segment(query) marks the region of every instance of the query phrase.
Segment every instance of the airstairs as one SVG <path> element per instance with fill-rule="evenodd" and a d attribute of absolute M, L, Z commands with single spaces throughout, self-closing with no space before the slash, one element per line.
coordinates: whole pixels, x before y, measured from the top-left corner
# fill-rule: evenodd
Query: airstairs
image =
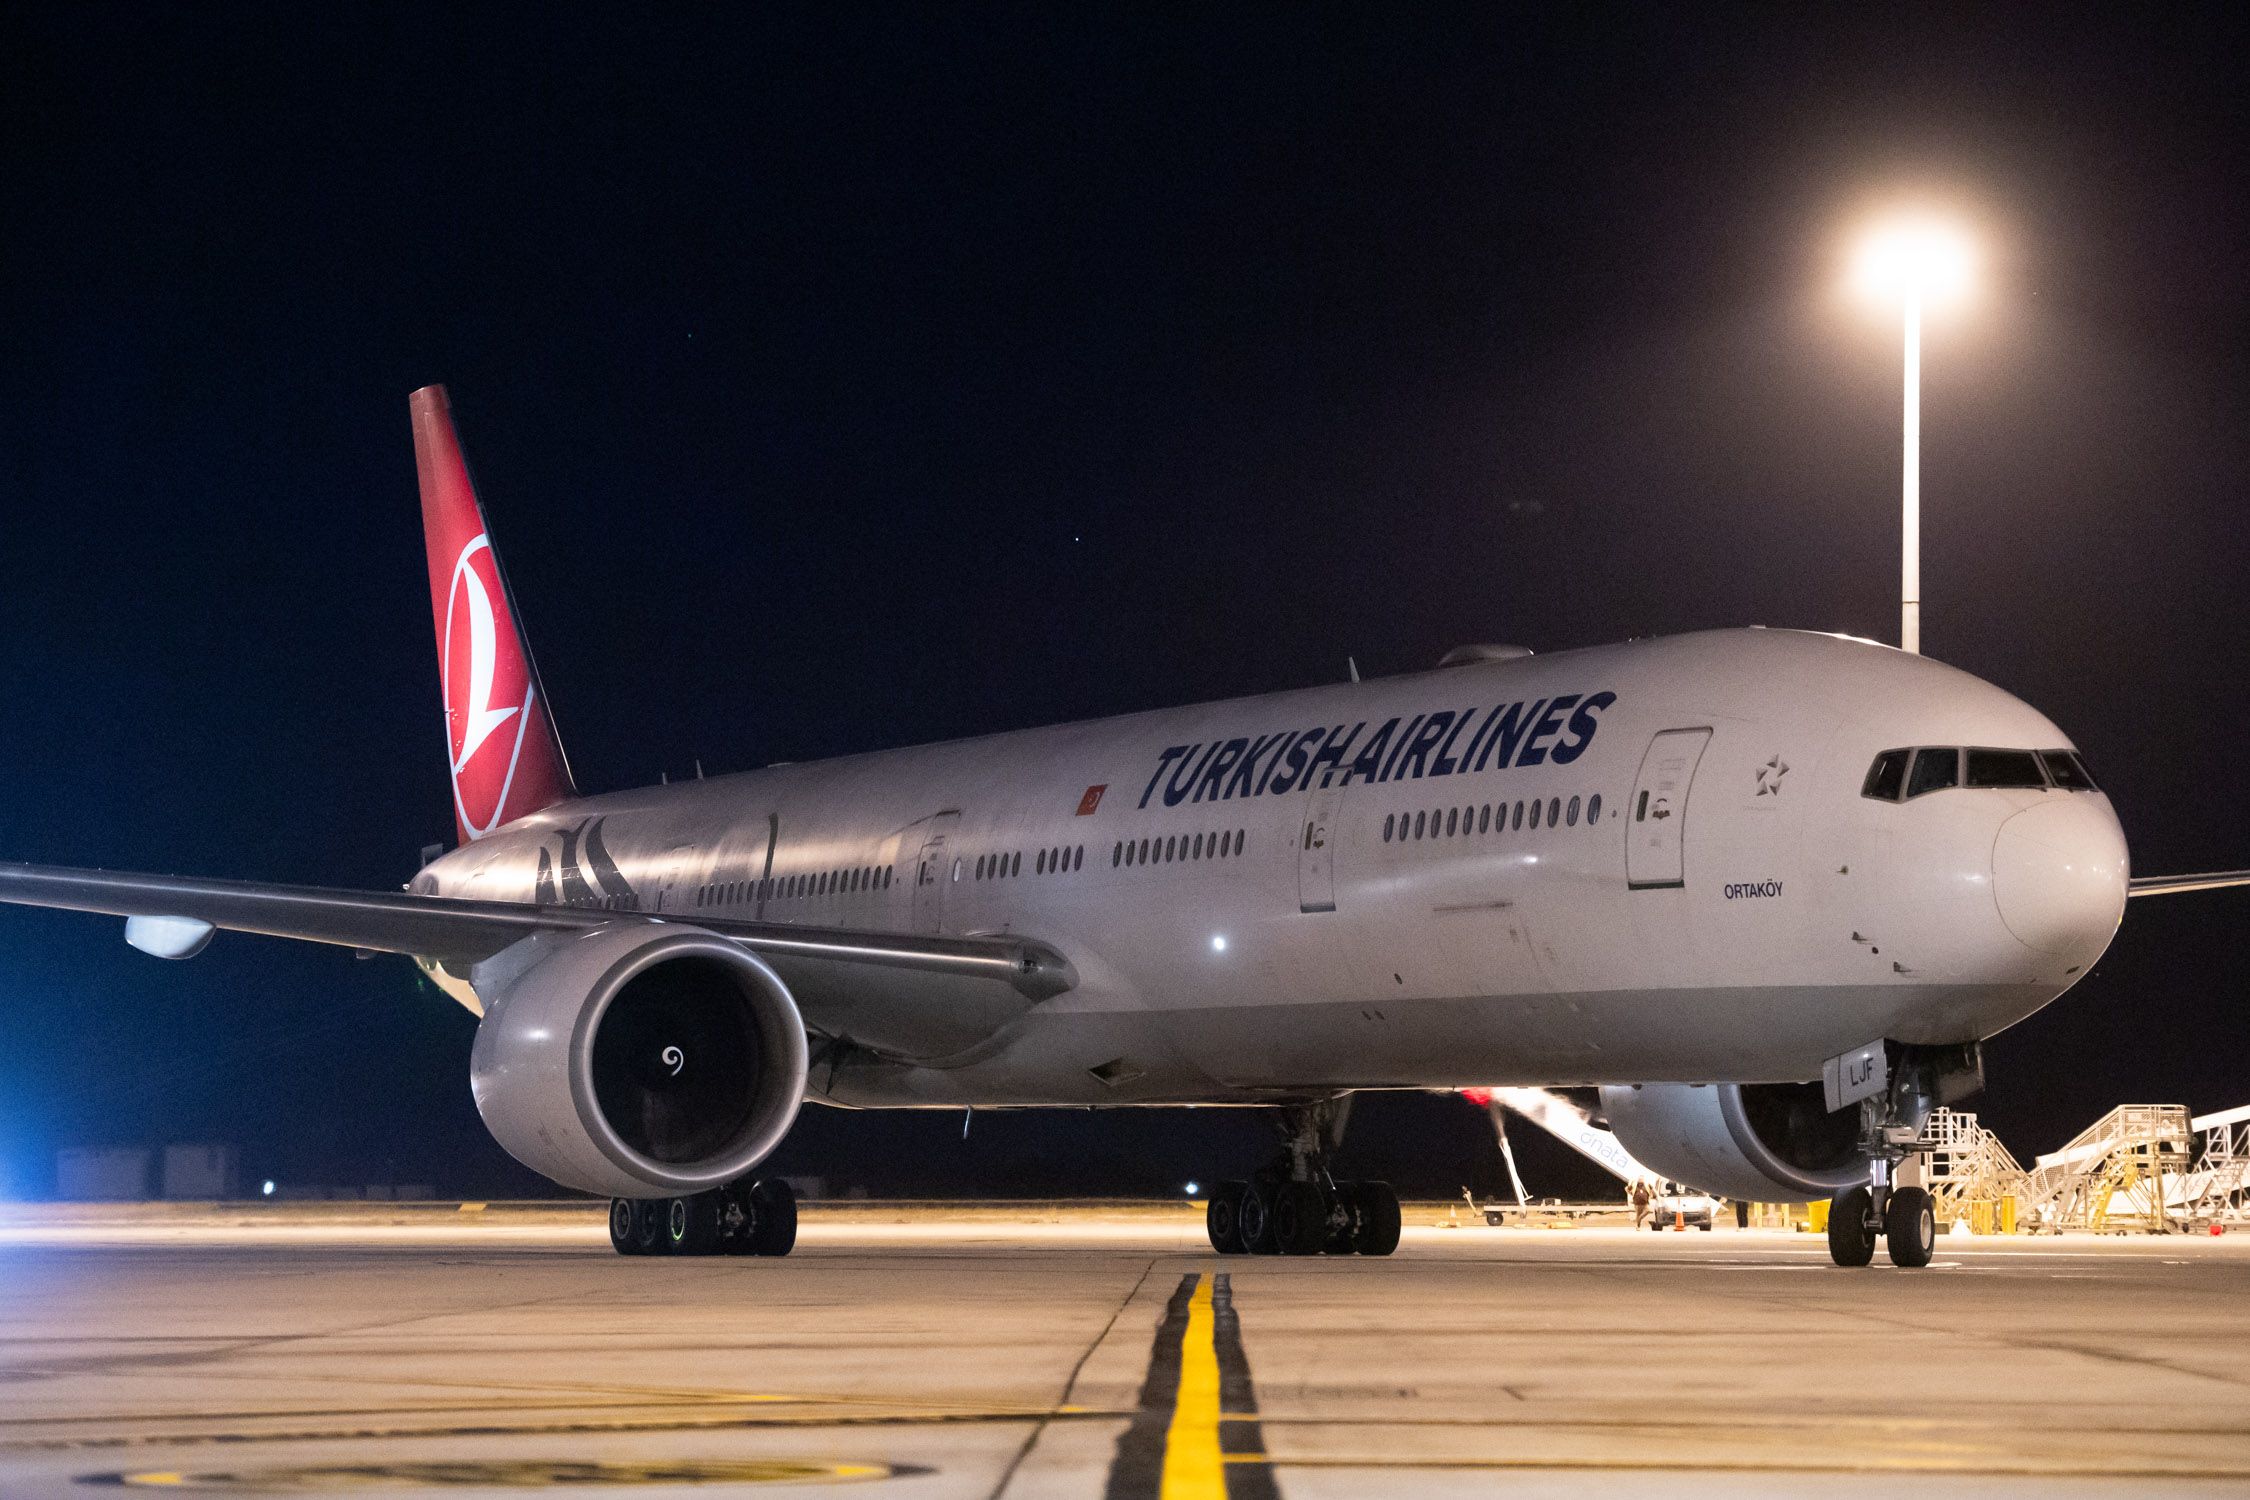
<path fill-rule="evenodd" d="M 2026 1179 L 2018 1210 L 2039 1230 L 2083 1229 L 2098 1232 L 2165 1232 L 2186 1227 L 2179 1203 L 2192 1161 L 2195 1135 L 2187 1107 L 2175 1105 L 2122 1105 L 2110 1111 L 2059 1151 L 2039 1156 Z"/>
<path fill-rule="evenodd" d="M 2027 1171 L 1976 1114 L 1942 1107 L 1931 1110 L 1917 1142 L 1919 1183 L 1930 1193 L 1938 1220 L 1979 1233 L 2049 1232 L 2170 1233 L 2220 1227 L 2250 1230 L 2250 1105 L 2193 1118 L 2185 1106 L 2133 1104 L 2114 1108 L 2059 1150 L 2039 1156 Z M 1654 1175 L 1628 1155 L 1610 1133 L 1591 1123 L 1585 1112 L 1561 1094 L 1531 1088 L 1463 1091 L 1489 1109 L 1514 1178 L 1512 1152 L 1507 1152 L 1503 1109 L 1519 1112 L 1627 1182 Z"/>
<path fill-rule="evenodd" d="M 2250 1228 L 2250 1106 L 2191 1119 L 2185 1106 L 2126 1104 L 2109 1112 L 2060 1150 L 2040 1156 L 2028 1172 L 1973 1113 L 1933 1109 L 1918 1144 L 1923 1154 L 1922 1178 L 1941 1222 L 1965 1223 L 1977 1232 L 2172 1232 L 2218 1226 Z"/>
<path fill-rule="evenodd" d="M 1923 1153 L 1921 1185 L 1932 1195 L 1934 1212 L 1942 1223 L 1967 1223 L 1976 1233 L 2014 1232 L 2016 1209 L 2024 1195 L 2027 1175 L 2004 1144 L 1972 1114 L 1942 1107 L 1932 1110 L 1918 1143 Z"/>
<path fill-rule="evenodd" d="M 2194 1138 L 2191 1162 L 2172 1188 L 2174 1211 L 2192 1227 L 2205 1224 L 2250 1227 L 2250 1105 L 2197 1118 L 2189 1122 Z"/>

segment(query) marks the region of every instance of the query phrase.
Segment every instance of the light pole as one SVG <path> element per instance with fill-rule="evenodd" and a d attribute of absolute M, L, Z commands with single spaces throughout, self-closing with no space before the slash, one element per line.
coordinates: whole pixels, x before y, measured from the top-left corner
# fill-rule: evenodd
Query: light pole
<path fill-rule="evenodd" d="M 1925 220 L 1890 227 L 1870 239 L 1860 255 L 1859 279 L 1864 289 L 1904 306 L 1902 535 L 1900 605 L 1900 643 L 1903 651 L 1920 652 L 1920 361 L 1924 304 L 1956 295 L 1967 287 L 1969 258 L 1966 242 L 1957 232 Z"/>
<path fill-rule="evenodd" d="M 1906 653 L 1920 653 L 1920 490 L 1919 481 L 1921 301 L 1918 293 L 1910 293 L 1905 300 L 1901 591 L 1900 646 Z"/>

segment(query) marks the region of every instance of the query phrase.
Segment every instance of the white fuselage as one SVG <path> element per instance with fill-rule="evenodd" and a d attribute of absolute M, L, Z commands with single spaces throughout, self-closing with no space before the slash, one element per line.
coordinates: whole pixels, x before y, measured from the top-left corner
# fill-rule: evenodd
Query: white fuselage
<path fill-rule="evenodd" d="M 2099 792 L 1963 786 L 1895 802 L 1862 795 L 1875 756 L 1904 746 L 2067 749 L 2061 730 L 2013 696 L 1942 664 L 1862 641 L 1785 631 L 1739 629 L 1531 656 L 642 789 L 553 806 L 433 862 L 413 889 L 452 896 L 613 906 L 671 924 L 721 917 L 896 932 L 1021 933 L 1063 953 L 1077 983 L 1051 999 L 800 995 L 807 1025 L 838 1044 L 812 1070 L 814 1097 L 867 1106 L 1243 1102 L 1370 1087 L 1808 1080 L 1832 1057 L 1879 1038 L 1931 1044 L 1983 1039 L 2047 1004 L 2083 975 L 2112 937 L 2126 898 L 2125 843 Z"/>

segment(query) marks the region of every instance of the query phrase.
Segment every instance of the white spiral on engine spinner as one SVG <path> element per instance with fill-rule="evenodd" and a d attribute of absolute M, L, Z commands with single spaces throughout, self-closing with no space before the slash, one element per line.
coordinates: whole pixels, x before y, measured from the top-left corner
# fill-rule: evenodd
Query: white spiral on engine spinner
<path fill-rule="evenodd" d="M 667 1045 L 660 1055 L 662 1062 L 669 1068 L 671 1076 L 677 1077 L 684 1068 L 684 1052 L 677 1045 Z"/>

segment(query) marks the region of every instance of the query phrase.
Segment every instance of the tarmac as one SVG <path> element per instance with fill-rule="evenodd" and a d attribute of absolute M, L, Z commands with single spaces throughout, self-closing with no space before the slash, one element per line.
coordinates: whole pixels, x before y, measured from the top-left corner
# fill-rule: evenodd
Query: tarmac
<path fill-rule="evenodd" d="M 1835 1269 L 1815 1237 L 1774 1230 L 1648 1235 L 1621 1228 L 1499 1229 L 1414 1206 L 1400 1251 L 1388 1260 L 1215 1257 L 1184 1208 L 807 1211 L 798 1251 L 787 1259 L 626 1259 L 611 1254 L 598 1208 L 466 1211 L 371 1205 L 160 1210 L 0 1209 L 0 1496 L 73 1495 L 117 1484 L 231 1493 L 508 1494 L 546 1485 L 682 1495 L 859 1492 L 886 1500 L 1067 1496 L 1328 1500 L 1332 1497 L 1602 1494 L 1896 1496 L 2250 1495 L 2250 1237 L 1945 1238 L 1927 1271 Z"/>

